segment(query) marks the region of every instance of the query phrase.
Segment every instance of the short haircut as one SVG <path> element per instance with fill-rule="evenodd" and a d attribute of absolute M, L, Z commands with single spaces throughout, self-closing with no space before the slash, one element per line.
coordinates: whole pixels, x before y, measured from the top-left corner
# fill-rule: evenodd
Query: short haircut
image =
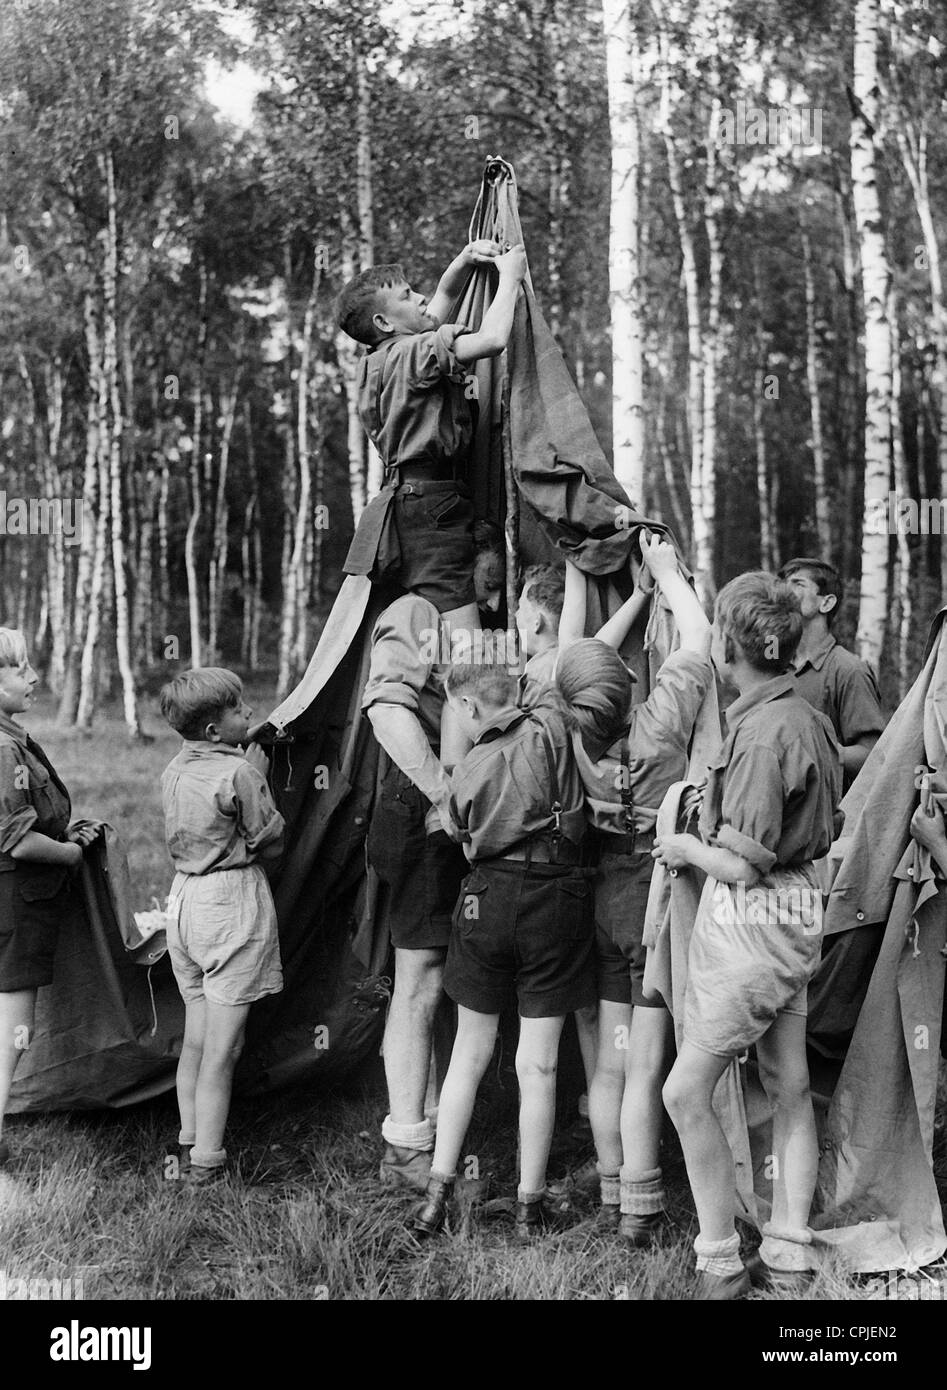
<path fill-rule="evenodd" d="M 518 674 L 510 669 L 502 651 L 492 652 L 487 648 L 483 648 L 477 659 L 454 662 L 447 671 L 444 684 L 447 694 L 456 698 L 465 695 L 477 698 L 489 706 L 500 709 L 515 706 L 518 700 L 520 689 Z"/>
<path fill-rule="evenodd" d="M 486 560 L 490 562 L 487 576 L 489 588 L 503 589 L 506 581 L 506 551 L 503 531 L 494 523 L 480 518 L 474 524 L 474 538 L 476 561 Z"/>
<path fill-rule="evenodd" d="M 759 671 L 775 675 L 785 672 L 789 668 L 802 636 L 803 622 L 796 597 L 787 584 L 775 575 L 764 571 L 751 571 L 738 576 L 721 589 L 715 602 L 715 617 L 723 635 L 737 641 L 750 665 Z"/>
<path fill-rule="evenodd" d="M 565 591 L 565 577 L 563 571 L 551 565 L 534 565 L 527 569 L 523 578 L 522 595 L 542 611 L 556 626 L 562 614 Z"/>
<path fill-rule="evenodd" d="M 20 667 L 28 663 L 28 656 L 25 638 L 22 632 L 15 629 L 0 627 L 0 666 Z"/>
<path fill-rule="evenodd" d="M 165 720 L 187 741 L 204 739 L 207 725 L 217 720 L 226 709 L 237 708 L 242 700 L 243 688 L 239 677 L 228 669 L 216 667 L 194 668 L 179 675 L 165 685 L 160 692 L 160 708 Z"/>
<path fill-rule="evenodd" d="M 556 666 L 555 685 L 567 708 L 572 722 L 587 739 L 610 746 L 627 728 L 632 698 L 633 677 L 615 649 L 597 638 L 587 638 L 573 643 L 560 652 Z"/>
<path fill-rule="evenodd" d="M 820 596 L 833 595 L 836 599 L 835 606 L 825 615 L 828 625 L 832 624 L 841 607 L 844 594 L 844 582 L 836 568 L 828 562 L 815 558 L 797 557 L 784 564 L 779 571 L 778 577 L 782 580 L 786 580 L 792 575 L 802 571 L 815 582 Z"/>
<path fill-rule="evenodd" d="M 403 267 L 395 262 L 371 267 L 359 273 L 342 288 L 337 301 L 336 313 L 339 326 L 348 336 L 365 345 L 373 345 L 378 339 L 379 335 L 373 323 L 373 317 L 377 310 L 378 291 L 408 282 Z"/>

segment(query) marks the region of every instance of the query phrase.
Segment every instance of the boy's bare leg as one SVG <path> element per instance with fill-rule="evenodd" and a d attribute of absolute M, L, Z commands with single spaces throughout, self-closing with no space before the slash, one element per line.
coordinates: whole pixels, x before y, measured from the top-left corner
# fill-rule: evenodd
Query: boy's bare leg
<path fill-rule="evenodd" d="M 589 1114 L 600 1172 L 612 1175 L 618 1174 L 623 1160 L 621 1125 L 622 1103 L 632 1015 L 632 1005 L 600 999 L 597 1056 L 593 1078 L 589 1090 Z"/>
<path fill-rule="evenodd" d="M 700 1236 L 707 1242 L 723 1242 L 735 1234 L 735 1174 L 733 1158 L 725 1136 L 712 1106 L 712 1097 L 717 1083 L 730 1063 L 730 1059 L 703 1052 L 685 1041 L 664 1087 L 663 1099 L 680 1136 L 689 1180 L 700 1224 Z"/>
<path fill-rule="evenodd" d="M 192 1161 L 222 1150 L 224 1133 L 229 1112 L 234 1068 L 242 1050 L 249 1005 L 225 1005 L 206 999 L 204 1041 L 195 1095 L 196 1111 L 196 1136 Z"/>
<path fill-rule="evenodd" d="M 206 1021 L 206 1001 L 201 999 L 196 1001 L 185 1001 L 185 1025 L 181 1053 L 176 1074 L 176 1090 L 179 1109 L 181 1134 L 189 1136 L 192 1144 L 196 1134 L 196 1091 L 203 1050 Z"/>
<path fill-rule="evenodd" d="M 464 659 L 464 654 L 473 648 L 473 634 L 481 628 L 479 612 L 476 602 L 442 613 L 441 618 L 452 652 L 460 659 Z M 471 742 L 462 731 L 453 713 L 445 702 L 442 710 L 441 724 L 440 761 L 449 771 L 464 757 L 471 747 Z"/>
<path fill-rule="evenodd" d="M 636 1174 L 658 1168 L 663 1115 L 662 1088 L 670 1067 L 672 1052 L 673 1026 L 671 1014 L 663 1008 L 635 1007 L 632 1012 L 621 1115 L 621 1140 L 624 1166 Z"/>
<path fill-rule="evenodd" d="M 577 1036 L 585 1077 L 587 1097 L 590 1093 L 596 1067 L 596 1059 L 599 1037 L 598 1025 L 599 1005 L 597 1003 L 575 1011 L 574 1016 Z"/>
<path fill-rule="evenodd" d="M 0 992 L 0 1133 L 2 1133 L 3 1121 L 15 1071 L 31 1040 L 35 1013 L 36 989 Z"/>
<path fill-rule="evenodd" d="M 442 994 L 442 985 L 446 948 L 405 949 L 396 947 L 394 987 L 385 1031 L 383 1051 L 389 1102 L 389 1119 L 395 1125 L 418 1125 L 424 1120 L 424 1107 L 431 1061 L 435 1019 Z"/>
<path fill-rule="evenodd" d="M 478 1087 L 493 1055 L 500 1015 L 481 1014 L 458 1005 L 458 1020 L 457 1033 L 446 1078 L 441 1093 L 432 1171 L 448 1178 L 456 1173 L 461 1151 L 470 1123 Z"/>
<path fill-rule="evenodd" d="M 524 1193 L 542 1192 L 546 1185 L 548 1159 L 555 1119 L 556 1082 L 559 1043 L 565 1016 L 547 1018 L 521 1018 L 519 1043 L 516 1056 L 516 1068 L 520 1091 L 519 1133 L 520 1137 L 520 1191 Z"/>
<path fill-rule="evenodd" d="M 795 1014 L 780 1014 L 757 1045 L 760 1074 L 768 1096 L 774 1107 L 773 1130 L 773 1154 L 775 1162 L 771 1224 L 774 1228 L 802 1231 L 807 1228 L 818 1174 L 818 1144 L 809 1084 L 809 1075 L 805 1047 L 806 1018 Z"/>

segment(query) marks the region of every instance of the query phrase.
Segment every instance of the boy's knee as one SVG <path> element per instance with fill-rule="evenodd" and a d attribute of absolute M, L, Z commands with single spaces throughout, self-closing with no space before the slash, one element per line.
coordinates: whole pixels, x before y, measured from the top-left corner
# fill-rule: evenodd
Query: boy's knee
<path fill-rule="evenodd" d="M 793 1111 L 808 1104 L 810 1100 L 809 1076 L 801 1073 L 787 1074 L 770 1073 L 764 1081 L 764 1088 L 771 1103 L 775 1108 Z"/>
<path fill-rule="evenodd" d="M 413 1007 L 422 1008 L 432 1011 L 436 1009 L 442 996 L 443 972 L 444 967 L 443 960 L 438 956 L 429 956 L 425 953 L 424 958 L 413 959 L 395 974 L 394 994 L 399 1000 Z"/>
<path fill-rule="evenodd" d="M 518 1054 L 516 1058 L 516 1071 L 518 1079 L 522 1082 L 530 1080 L 555 1078 L 557 1074 L 558 1064 L 556 1057 L 548 1058 L 525 1056 Z"/>
<path fill-rule="evenodd" d="M 675 1122 L 685 1119 L 696 1110 L 694 1090 L 688 1086 L 686 1081 L 672 1075 L 666 1081 L 662 1089 L 662 1099 L 667 1112 Z"/>

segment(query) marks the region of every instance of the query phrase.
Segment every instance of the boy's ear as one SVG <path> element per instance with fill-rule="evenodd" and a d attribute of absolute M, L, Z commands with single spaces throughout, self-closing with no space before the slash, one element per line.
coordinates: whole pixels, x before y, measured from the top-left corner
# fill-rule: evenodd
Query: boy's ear
<path fill-rule="evenodd" d="M 381 335 L 385 335 L 393 332 L 393 326 L 384 314 L 379 311 L 372 316 L 372 322 L 377 332 Z"/>
<path fill-rule="evenodd" d="M 831 594 L 821 596 L 818 610 L 821 614 L 826 615 L 830 614 L 836 608 L 838 600 L 837 595 Z"/>
<path fill-rule="evenodd" d="M 724 659 L 727 664 L 733 664 L 736 656 L 734 642 L 731 636 L 727 635 L 724 638 Z"/>
<path fill-rule="evenodd" d="M 204 733 L 207 741 L 218 741 L 220 736 L 218 726 L 215 722 L 209 722 L 205 727 Z"/>

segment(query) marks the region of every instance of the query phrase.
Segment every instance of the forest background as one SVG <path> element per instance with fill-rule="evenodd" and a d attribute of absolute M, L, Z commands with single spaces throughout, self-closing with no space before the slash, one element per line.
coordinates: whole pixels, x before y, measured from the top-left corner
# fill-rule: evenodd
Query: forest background
<path fill-rule="evenodd" d="M 119 695 L 128 734 L 141 736 L 141 699 L 181 664 L 225 663 L 287 691 L 306 665 L 335 592 L 354 523 L 382 476 L 354 410 L 358 350 L 335 330 L 333 299 L 358 267 L 395 259 L 427 291 L 463 244 L 486 157 L 499 153 L 514 164 L 533 284 L 600 438 L 632 500 L 674 527 L 706 600 L 734 573 L 808 553 L 832 557 L 850 584 L 839 633 L 878 668 L 889 708 L 916 675 L 929 621 L 947 592 L 942 499 L 947 497 L 947 315 L 937 230 L 947 212 L 944 128 L 947 7 L 890 0 L 603 0 L 437 0 L 426 5 L 375 0 L 0 0 L 0 621 L 23 628 L 56 700 L 59 725 L 87 730 L 110 697 Z M 223 99 L 244 84 L 242 110 Z"/>

